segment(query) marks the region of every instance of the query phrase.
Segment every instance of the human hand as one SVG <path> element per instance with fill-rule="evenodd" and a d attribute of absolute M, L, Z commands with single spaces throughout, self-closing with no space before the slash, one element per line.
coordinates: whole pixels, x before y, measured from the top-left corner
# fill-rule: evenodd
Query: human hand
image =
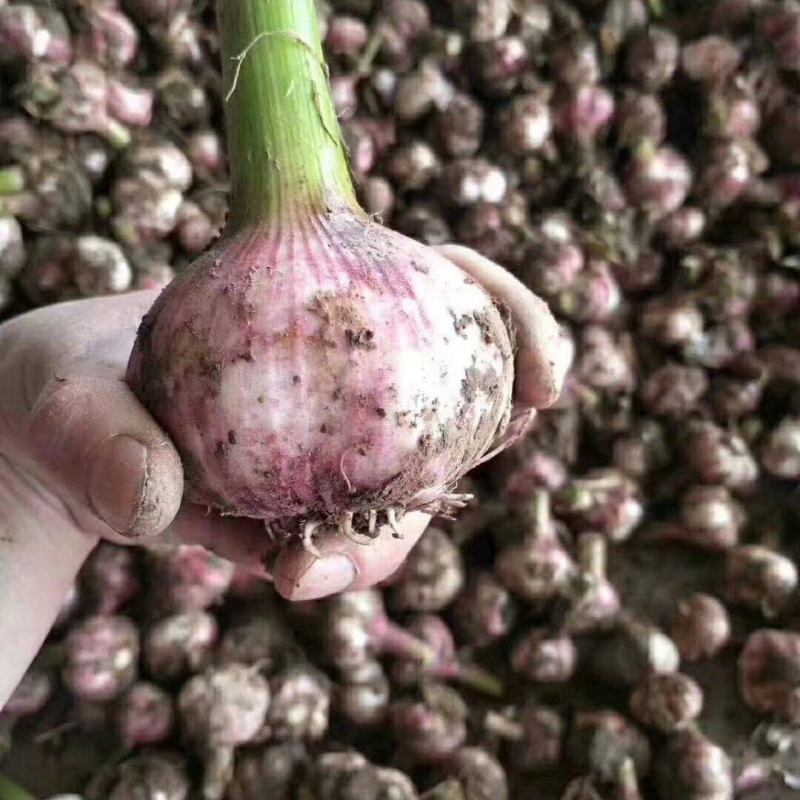
<path fill-rule="evenodd" d="M 333 532 L 314 539 L 324 558 L 317 559 L 295 542 L 272 554 L 260 521 L 225 518 L 182 502 L 184 472 L 173 444 L 124 383 L 125 369 L 139 322 L 155 298 L 155 292 L 138 292 L 122 296 L 70 302 L 29 313 L 0 326 L 0 542 L 0 639 L 15 645 L 6 649 L 0 669 L 0 708 L 42 643 L 80 566 L 101 538 L 124 544 L 144 543 L 156 536 L 201 544 L 265 577 L 272 577 L 280 593 L 291 599 L 311 599 L 351 588 L 364 588 L 385 579 L 397 569 L 430 520 L 422 513 L 409 513 L 402 519 L 403 539 L 382 535 L 369 547 L 362 547 Z M 516 402 L 526 408 L 542 408 L 555 401 L 569 361 L 568 349 L 547 307 L 506 271 L 464 247 L 449 246 L 439 249 L 509 308 L 517 328 L 518 352 Z"/>
<path fill-rule="evenodd" d="M 467 247 L 448 245 L 434 248 L 459 267 L 508 309 L 515 329 L 517 350 L 514 398 L 516 419 L 529 423 L 536 409 L 546 408 L 557 399 L 572 358 L 572 346 L 553 317 L 546 303 L 536 296 L 508 271 Z M 403 539 L 383 534 L 367 547 L 355 545 L 346 536 L 333 532 L 315 536 L 314 545 L 326 557 L 318 560 L 297 541 L 281 551 L 274 566 L 275 587 L 286 597 L 299 600 L 312 599 L 349 588 L 365 588 L 383 580 L 395 572 L 425 530 L 430 519 L 427 515 L 416 512 L 405 515 L 401 523 Z M 353 570 L 355 564 L 355 583 L 350 582 Z"/>

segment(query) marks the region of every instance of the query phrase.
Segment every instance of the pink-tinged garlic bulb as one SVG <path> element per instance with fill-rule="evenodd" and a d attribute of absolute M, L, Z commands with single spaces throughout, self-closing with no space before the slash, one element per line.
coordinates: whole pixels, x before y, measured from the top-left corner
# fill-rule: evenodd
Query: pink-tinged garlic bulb
<path fill-rule="evenodd" d="M 135 681 L 139 651 L 139 633 L 133 622 L 126 617 L 97 614 L 85 619 L 71 630 L 65 641 L 65 662 L 62 668 L 62 680 L 70 692 L 81 700 L 105 702 L 118 696 Z"/>
<path fill-rule="evenodd" d="M 164 750 L 153 750 L 143 752 L 112 767 L 103 770 L 92 780 L 87 788 L 87 798 L 103 797 L 109 800 L 131 800 L 131 798 L 159 798 L 159 800 L 187 800 L 191 789 L 188 768 L 183 759 L 175 752 Z"/>
<path fill-rule="evenodd" d="M 373 726 L 384 721 L 391 697 L 391 687 L 382 665 L 378 660 L 370 660 L 353 669 L 344 670 L 335 697 L 338 712 L 350 723 L 360 726 Z"/>
<path fill-rule="evenodd" d="M 177 702 L 182 733 L 204 760 L 203 796 L 205 800 L 222 800 L 233 772 L 235 748 L 254 739 L 264 724 L 270 701 L 270 692 L 268 684 L 255 668 L 237 664 L 210 669 L 190 679 L 181 689 Z"/>
<path fill-rule="evenodd" d="M 132 548 L 126 548 L 107 543 L 101 543 L 93 552 L 81 571 L 82 584 L 91 600 L 93 611 L 102 614 L 114 614 L 137 594 L 141 588 L 141 577 L 139 573 L 139 562 L 136 551 Z"/>
<path fill-rule="evenodd" d="M 507 589 L 527 602 L 538 603 L 550 601 L 565 593 L 575 571 L 574 561 L 562 543 L 560 534 L 563 529 L 553 519 L 551 514 L 550 495 L 546 490 L 538 489 L 534 493 L 529 505 L 523 511 L 524 521 L 528 529 L 522 540 L 499 551 L 494 567 L 496 577 Z"/>
<path fill-rule="evenodd" d="M 184 678 L 202 670 L 211 662 L 213 651 L 218 639 L 218 627 L 215 617 L 201 610 L 192 610 L 167 616 L 151 625 L 144 633 L 143 642 L 144 661 L 148 671 L 157 681 L 168 681 Z"/>
<path fill-rule="evenodd" d="M 164 741 L 171 735 L 174 722 L 173 699 L 170 694 L 155 684 L 144 681 L 139 681 L 133 685 L 121 699 L 116 715 L 117 732 L 124 747 L 130 749 L 142 745 L 153 745 Z"/>
<path fill-rule="evenodd" d="M 13 5 L 2 4 L 0 11 L 0 63 L 8 63 L 19 60 L 37 61 L 59 67 L 69 64 L 72 57 L 72 45 L 70 31 L 66 20 L 60 12 L 53 8 L 37 4 L 18 3 Z"/>
<path fill-rule="evenodd" d="M 272 529 L 299 530 L 310 548 L 313 531 L 325 522 L 350 535 L 374 535 L 379 524 L 395 525 L 404 511 L 448 507 L 463 501 L 451 491 L 456 479 L 485 458 L 509 422 L 513 374 L 513 346 L 501 313 L 486 292 L 448 260 L 417 243 L 374 223 L 356 204 L 322 63 L 312 0 L 259 3 L 249 0 L 219 5 L 233 193 L 228 225 L 220 240 L 171 283 L 144 318 L 128 368 L 128 383 L 172 438 L 184 460 L 188 500 L 231 514 L 263 519 Z M 259 37 L 244 61 L 233 58 Z M 302 81 L 309 91 L 288 91 Z"/>
<path fill-rule="evenodd" d="M 301 517 L 311 525 L 335 516 L 341 525 L 375 530 L 374 514 L 431 506 L 447 495 L 448 487 L 484 455 L 507 422 L 513 372 L 509 335 L 491 299 L 449 262 L 413 241 L 342 211 L 318 222 L 284 230 L 243 230 L 227 236 L 168 287 L 143 322 L 129 368 L 128 381 L 172 437 L 185 460 L 189 500 L 234 514 L 273 521 Z"/>
<path fill-rule="evenodd" d="M 300 664 L 296 664 L 285 669 L 270 681 L 271 699 L 266 720 L 266 728 L 272 741 L 316 741 L 322 739 L 328 730 L 331 693 L 330 681 L 324 674 L 313 667 Z"/>
<path fill-rule="evenodd" d="M 395 702 L 391 709 L 391 720 L 395 739 L 404 756 L 415 763 L 430 764 L 446 761 L 465 741 L 467 734 L 466 721 L 469 711 L 458 693 L 447 687 L 431 683 L 423 689 L 423 698 L 417 701 L 406 699 Z"/>

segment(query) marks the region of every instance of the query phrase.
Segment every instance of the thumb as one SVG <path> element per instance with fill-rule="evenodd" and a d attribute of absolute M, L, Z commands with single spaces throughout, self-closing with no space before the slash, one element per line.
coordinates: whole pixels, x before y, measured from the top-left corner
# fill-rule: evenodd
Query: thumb
<path fill-rule="evenodd" d="M 68 506 L 80 525 L 94 530 L 102 536 L 120 535 L 126 540 L 155 535 L 167 527 L 179 509 L 183 491 L 183 472 L 179 456 L 172 443 L 118 375 L 74 372 L 53 379 L 44 389 L 33 409 L 30 442 L 37 472 Z"/>

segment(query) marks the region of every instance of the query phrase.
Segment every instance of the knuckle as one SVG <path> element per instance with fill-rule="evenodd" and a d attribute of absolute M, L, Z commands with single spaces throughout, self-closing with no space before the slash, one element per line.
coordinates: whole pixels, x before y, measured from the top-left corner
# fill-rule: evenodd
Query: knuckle
<path fill-rule="evenodd" d="M 85 409 L 88 401 L 92 403 L 103 389 L 103 381 L 91 376 L 77 375 L 73 374 L 63 375 L 56 374 L 47 380 L 39 392 L 31 410 L 31 415 L 36 421 L 52 416 L 58 416 L 65 413 L 73 414 L 78 410 Z"/>

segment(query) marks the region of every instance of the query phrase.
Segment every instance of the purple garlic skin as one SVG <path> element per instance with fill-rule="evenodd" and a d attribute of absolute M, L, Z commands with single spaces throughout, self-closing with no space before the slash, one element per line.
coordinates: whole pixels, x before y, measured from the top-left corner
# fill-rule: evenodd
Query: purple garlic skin
<path fill-rule="evenodd" d="M 153 549 L 151 553 L 151 572 L 160 610 L 168 613 L 206 609 L 221 600 L 228 588 L 233 577 L 234 565 L 199 545 L 180 545 L 173 548 Z"/>
<path fill-rule="evenodd" d="M 202 670 L 210 663 L 218 637 L 218 626 L 215 618 L 203 611 L 194 610 L 165 617 L 152 625 L 145 633 L 143 643 L 144 660 L 150 674 L 158 680 L 169 680 L 178 679 Z"/>
<path fill-rule="evenodd" d="M 769 473 L 778 478 L 786 480 L 800 480 L 800 418 L 786 418 L 770 433 L 761 450 L 761 462 Z"/>
<path fill-rule="evenodd" d="M 272 738 L 278 741 L 313 741 L 321 739 L 328 729 L 331 690 L 329 682 L 324 674 L 311 667 L 297 665 L 286 669 L 271 682 L 271 699 L 266 723 Z"/>
<path fill-rule="evenodd" d="M 139 650 L 139 637 L 137 628 L 130 619 L 120 616 L 108 616 L 99 614 L 87 618 L 73 628 L 65 641 L 66 661 L 62 671 L 62 678 L 69 690 L 78 698 L 93 701 L 104 701 L 115 698 L 135 680 Z"/>
<path fill-rule="evenodd" d="M 536 682 L 543 683 L 562 683 L 570 680 L 575 672 L 578 657 L 576 648 L 571 639 L 562 635 L 551 635 L 546 630 L 534 629 L 525 635 L 515 646 L 511 657 L 512 665 L 515 671 Z"/>
<path fill-rule="evenodd" d="M 347 530 L 366 526 L 369 511 L 430 508 L 447 494 L 449 485 L 479 462 L 508 424 L 513 377 L 512 348 L 507 328 L 489 296 L 452 263 L 419 244 L 351 213 L 333 212 L 315 224 L 289 223 L 241 228 L 227 234 L 162 293 L 142 323 L 128 369 L 127 382 L 172 437 L 185 463 L 188 500 L 236 515 L 275 521 L 303 517 L 313 530 L 315 521 L 335 519 Z"/>
<path fill-rule="evenodd" d="M 431 527 L 419 541 L 407 559 L 397 581 L 393 586 L 391 595 L 393 607 L 399 610 L 412 610 L 426 612 L 437 612 L 446 606 L 459 594 L 464 582 L 464 567 L 461 552 L 451 539 L 439 528 Z"/>
<path fill-rule="evenodd" d="M 369 765 L 345 777 L 339 792 L 336 796 L 344 800 L 360 800 L 364 798 L 392 798 L 392 800 L 416 800 L 419 796 L 410 778 L 403 772 L 394 768 Z M 331 795 L 320 795 L 325 798 Z"/>
<path fill-rule="evenodd" d="M 90 595 L 95 612 L 103 614 L 113 614 L 135 596 L 141 587 L 141 580 L 138 574 L 138 563 L 135 551 L 129 548 L 119 547 L 109 543 L 101 543 L 95 550 L 87 561 L 82 571 L 84 584 Z"/>
<path fill-rule="evenodd" d="M 627 759 L 632 759 L 637 775 L 646 775 L 650 769 L 651 759 L 651 752 L 648 740 L 639 728 L 617 712 L 604 710 L 597 711 L 580 711 L 576 713 L 568 741 L 569 759 L 579 770 L 592 770 L 601 780 L 610 781 L 615 780 L 621 763 Z"/>
<path fill-rule="evenodd" d="M 515 766 L 524 771 L 531 772 L 545 771 L 558 765 L 561 760 L 564 745 L 565 721 L 560 715 L 551 709 L 529 701 L 523 710 L 521 721 L 524 738 L 514 743 L 511 757 Z"/>
<path fill-rule="evenodd" d="M 268 684 L 253 668 L 242 665 L 234 664 L 212 669 L 190 679 L 182 688 L 178 698 L 178 708 L 184 733 L 202 753 L 217 747 L 231 747 L 250 741 L 262 727 L 270 702 L 270 692 Z"/>
<path fill-rule="evenodd" d="M 138 745 L 152 745 L 163 741 L 169 737 L 172 732 L 174 720 L 173 698 L 165 691 L 156 685 L 145 681 L 140 681 L 133 685 L 122 699 L 117 714 L 117 727 L 120 738 L 126 747 L 134 747 Z"/>
<path fill-rule="evenodd" d="M 18 59 L 37 60 L 57 66 L 64 66 L 70 63 L 73 51 L 69 29 L 63 16 L 56 9 L 30 4 L 21 3 L 11 6 L 4 5 L 0 9 L 0 64 Z"/>
<path fill-rule="evenodd" d="M 670 618 L 670 633 L 679 650 L 681 657 L 689 661 L 713 657 L 728 643 L 731 635 L 731 623 L 726 608 L 718 599 L 706 594 L 696 593 L 678 602 Z"/>
<path fill-rule="evenodd" d="M 509 796 L 508 781 L 505 769 L 498 759 L 485 749 L 478 747 L 464 747 L 455 753 L 449 764 L 449 770 L 458 781 L 466 798 L 477 800 L 507 800 Z"/>
<path fill-rule="evenodd" d="M 99 781 L 99 785 L 95 787 L 94 782 L 89 786 L 89 797 L 99 796 L 98 789 L 107 800 L 129 800 L 133 798 L 146 798 L 157 797 L 161 800 L 186 800 L 190 791 L 190 780 L 184 762 L 177 754 L 167 751 L 151 751 L 142 753 L 116 766 L 111 773 Z"/>
<path fill-rule="evenodd" d="M 453 610 L 455 627 L 462 639 L 469 644 L 479 647 L 484 646 L 507 635 L 513 627 L 517 617 L 517 607 L 509 592 L 489 572 L 481 572 L 476 574 L 464 591 L 459 594 Z"/>
<path fill-rule="evenodd" d="M 87 29 L 79 39 L 77 46 L 80 56 L 92 60 L 106 67 L 113 68 L 129 67 L 135 61 L 139 48 L 139 33 L 136 27 L 126 15 L 117 7 L 117 3 L 112 0 L 111 2 L 96 2 L 86 9 L 86 19 Z"/>
<path fill-rule="evenodd" d="M 761 629 L 749 635 L 739 659 L 740 688 L 743 699 L 748 706 L 762 713 L 779 713 L 796 723 L 796 719 L 792 713 L 794 709 L 792 701 L 800 689 L 800 635 L 794 632 L 774 629 Z"/>
<path fill-rule="evenodd" d="M 295 774 L 302 765 L 307 756 L 302 745 L 295 743 L 270 744 L 258 750 L 252 750 L 240 756 L 237 760 L 234 776 L 228 789 L 228 797 L 232 800 L 259 800 L 264 797 L 273 800 L 289 800 L 293 795 L 293 785 Z"/>
<path fill-rule="evenodd" d="M 395 738 L 405 754 L 416 763 L 431 764 L 447 760 L 465 741 L 467 734 L 466 722 L 467 710 L 457 693 L 440 686 L 436 686 L 429 690 L 429 697 L 422 701 L 403 700 L 395 703 L 392 708 L 392 722 Z"/>
<path fill-rule="evenodd" d="M 733 781 L 731 763 L 725 751 L 706 738 L 700 731 L 688 729 L 675 734 L 670 737 L 655 762 L 656 771 L 655 780 L 660 796 L 667 800 L 730 800 L 733 796 Z"/>
<path fill-rule="evenodd" d="M 703 706 L 703 694 L 699 685 L 691 678 L 680 673 L 654 674 L 646 676 L 632 694 L 630 704 L 634 717 L 644 725 L 666 733 L 688 726 L 701 713 Z"/>
<path fill-rule="evenodd" d="M 388 679 L 379 661 L 370 660 L 357 669 L 349 669 L 344 676 L 342 684 L 338 687 L 336 697 L 337 710 L 351 723 L 360 726 L 370 726 L 382 722 L 386 715 L 390 700 L 391 690 Z"/>

